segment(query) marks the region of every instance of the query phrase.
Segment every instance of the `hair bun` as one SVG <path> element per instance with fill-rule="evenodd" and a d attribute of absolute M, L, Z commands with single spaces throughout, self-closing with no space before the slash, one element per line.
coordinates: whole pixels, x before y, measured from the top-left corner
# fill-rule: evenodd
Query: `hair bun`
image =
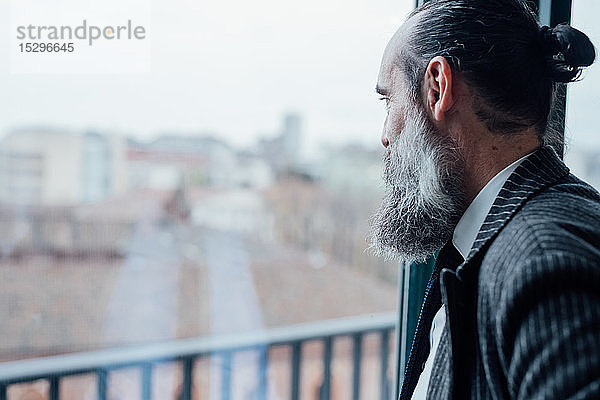
<path fill-rule="evenodd" d="M 593 63 L 595 59 L 595 49 L 589 38 L 582 32 L 566 24 L 560 24 L 552 29 L 547 26 L 542 26 L 539 32 L 539 36 L 549 73 L 553 80 L 557 82 L 571 82 L 577 80 L 581 73 L 583 67 L 587 67 Z"/>

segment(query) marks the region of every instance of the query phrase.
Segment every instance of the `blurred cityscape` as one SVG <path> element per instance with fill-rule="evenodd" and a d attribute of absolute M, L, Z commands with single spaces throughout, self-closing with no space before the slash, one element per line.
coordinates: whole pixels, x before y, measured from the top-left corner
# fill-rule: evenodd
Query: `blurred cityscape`
<path fill-rule="evenodd" d="M 0 362 L 187 338 L 256 331 L 314 321 L 396 310 L 397 266 L 368 254 L 366 239 L 369 217 L 381 198 L 381 151 L 349 144 L 324 148 L 321 157 L 308 160 L 302 156 L 302 118 L 290 113 L 283 118 L 280 132 L 258 140 L 252 148 L 238 149 L 212 135 L 166 133 L 149 141 L 95 131 L 73 132 L 43 127 L 15 129 L 0 139 L 0 310 L 4 322 L 0 327 Z M 577 175 L 600 188 L 600 152 L 571 148 L 566 161 Z M 320 348 L 307 346 L 302 398 L 314 399 L 319 389 Z M 349 396 L 343 376 L 351 373 L 351 343 L 338 343 L 338 365 L 333 373 L 335 398 L 343 399 Z M 177 398 L 180 368 L 165 366 L 156 382 L 157 398 Z M 284 373 L 290 356 L 273 354 L 271 398 L 286 398 Z M 93 398 L 94 381 L 82 376 L 61 386 L 61 399 Z M 126 371 L 111 384 L 109 399 L 138 398 L 136 380 Z M 9 399 L 47 399 L 47 381 L 10 387 Z M 210 362 L 197 366 L 198 382 L 196 398 L 209 398 Z M 252 398 L 253 384 L 242 376 L 234 389 L 234 398 Z M 366 340 L 364 365 L 376 363 L 376 342 Z M 378 387 L 376 375 L 365 377 L 364 391 Z"/>
<path fill-rule="evenodd" d="M 166 133 L 148 142 L 100 132 L 70 132 L 49 128 L 23 128 L 10 131 L 0 141 L 0 311 L 4 321 L 0 328 L 0 361 L 5 361 L 178 339 L 254 331 L 312 321 L 395 310 L 397 266 L 368 254 L 366 239 L 369 217 L 381 196 L 381 152 L 356 145 L 328 147 L 320 159 L 308 162 L 301 156 L 302 120 L 298 114 L 284 115 L 280 133 L 259 140 L 252 149 L 237 149 L 213 136 Z M 25 399 L 48 390 L 34 385 L 9 389 L 9 398 Z M 62 398 L 82 398 L 81 390 L 94 384 L 85 381 L 63 386 Z M 116 385 L 111 398 L 129 398 L 131 386 Z M 367 351 L 364 362 L 376 362 Z M 172 368 L 165 376 L 177 373 Z"/>

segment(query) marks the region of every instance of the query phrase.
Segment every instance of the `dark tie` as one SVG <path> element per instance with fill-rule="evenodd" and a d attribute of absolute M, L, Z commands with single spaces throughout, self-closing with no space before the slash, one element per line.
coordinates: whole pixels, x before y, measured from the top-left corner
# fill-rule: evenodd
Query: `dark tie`
<path fill-rule="evenodd" d="M 455 271 L 456 269 L 464 260 L 460 252 L 456 249 L 451 240 L 450 239 L 443 247 L 440 251 L 436 260 L 434 270 L 440 271 L 441 269 L 446 268 L 450 269 Z"/>
<path fill-rule="evenodd" d="M 427 359 L 430 349 L 429 342 L 429 335 L 433 318 L 442 305 L 441 301 L 440 284 L 440 271 L 445 268 L 455 270 L 463 261 L 463 257 L 449 240 L 438 253 L 431 278 L 428 284 L 426 293 L 415 334 L 411 348 L 411 352 L 400 398 L 410 399 L 410 395 L 414 390 L 426 359 Z"/>
<path fill-rule="evenodd" d="M 447 326 L 442 333 L 438 346 L 436 354 L 437 364 L 434 361 L 428 383 L 427 398 L 438 399 L 443 398 L 445 392 L 444 388 L 451 376 L 451 358 L 449 355 L 451 351 L 449 337 L 450 332 Z M 436 265 L 437 270 L 448 269 L 455 270 L 463 262 L 463 258 L 452 244 L 447 244 L 440 253 L 439 262 L 439 266 Z M 455 309 L 451 303 L 445 305 L 451 309 Z M 440 292 L 440 283 L 438 278 L 438 292 Z M 461 395 L 457 398 L 468 398 Z"/>

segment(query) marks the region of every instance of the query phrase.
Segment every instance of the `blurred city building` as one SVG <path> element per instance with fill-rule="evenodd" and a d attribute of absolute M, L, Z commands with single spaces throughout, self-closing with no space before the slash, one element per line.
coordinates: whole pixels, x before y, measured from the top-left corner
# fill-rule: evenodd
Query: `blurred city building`
<path fill-rule="evenodd" d="M 34 205 L 70 205 L 101 200 L 124 193 L 127 188 L 127 174 L 125 162 L 125 140 L 118 136 L 101 135 L 94 132 L 79 134 L 53 129 L 34 128 L 14 130 L 0 140 L 0 202 L 5 204 Z"/>
<path fill-rule="evenodd" d="M 142 142 L 131 139 L 128 142 L 127 156 L 130 180 L 132 187 L 166 190 L 173 190 L 181 185 L 226 188 L 242 186 L 261 188 L 269 186 L 273 180 L 272 171 L 265 160 L 250 153 L 233 149 L 227 143 L 209 136 L 186 136 L 166 135 L 149 142 Z"/>
<path fill-rule="evenodd" d="M 276 136 L 272 138 L 264 138 L 260 139 L 257 145 L 257 153 L 267 161 L 275 173 L 278 176 L 286 173 L 297 166 L 300 160 L 301 153 L 302 133 L 302 120 L 299 114 L 289 113 L 283 117 L 283 126 L 281 132 Z"/>
<path fill-rule="evenodd" d="M 195 201 L 193 205 L 191 219 L 194 224 L 208 228 L 254 236 L 267 240 L 273 240 L 273 217 L 264 198 L 260 192 L 247 188 L 240 188 L 235 190 L 205 192 L 203 196 Z"/>

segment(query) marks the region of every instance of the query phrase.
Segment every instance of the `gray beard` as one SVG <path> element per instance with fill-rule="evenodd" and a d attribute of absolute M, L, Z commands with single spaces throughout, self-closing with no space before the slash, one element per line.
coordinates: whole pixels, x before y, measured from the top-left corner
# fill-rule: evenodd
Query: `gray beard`
<path fill-rule="evenodd" d="M 400 258 L 406 261 L 423 261 L 442 247 L 452 236 L 454 228 L 466 208 L 463 181 L 464 162 L 459 151 L 450 139 L 439 134 L 433 124 L 418 107 L 413 107 L 406 119 L 406 124 L 400 135 L 388 147 L 388 151 L 384 159 L 384 179 L 386 186 L 386 195 L 379 209 L 373 216 L 371 220 L 370 246 L 375 254 L 390 259 Z"/>

